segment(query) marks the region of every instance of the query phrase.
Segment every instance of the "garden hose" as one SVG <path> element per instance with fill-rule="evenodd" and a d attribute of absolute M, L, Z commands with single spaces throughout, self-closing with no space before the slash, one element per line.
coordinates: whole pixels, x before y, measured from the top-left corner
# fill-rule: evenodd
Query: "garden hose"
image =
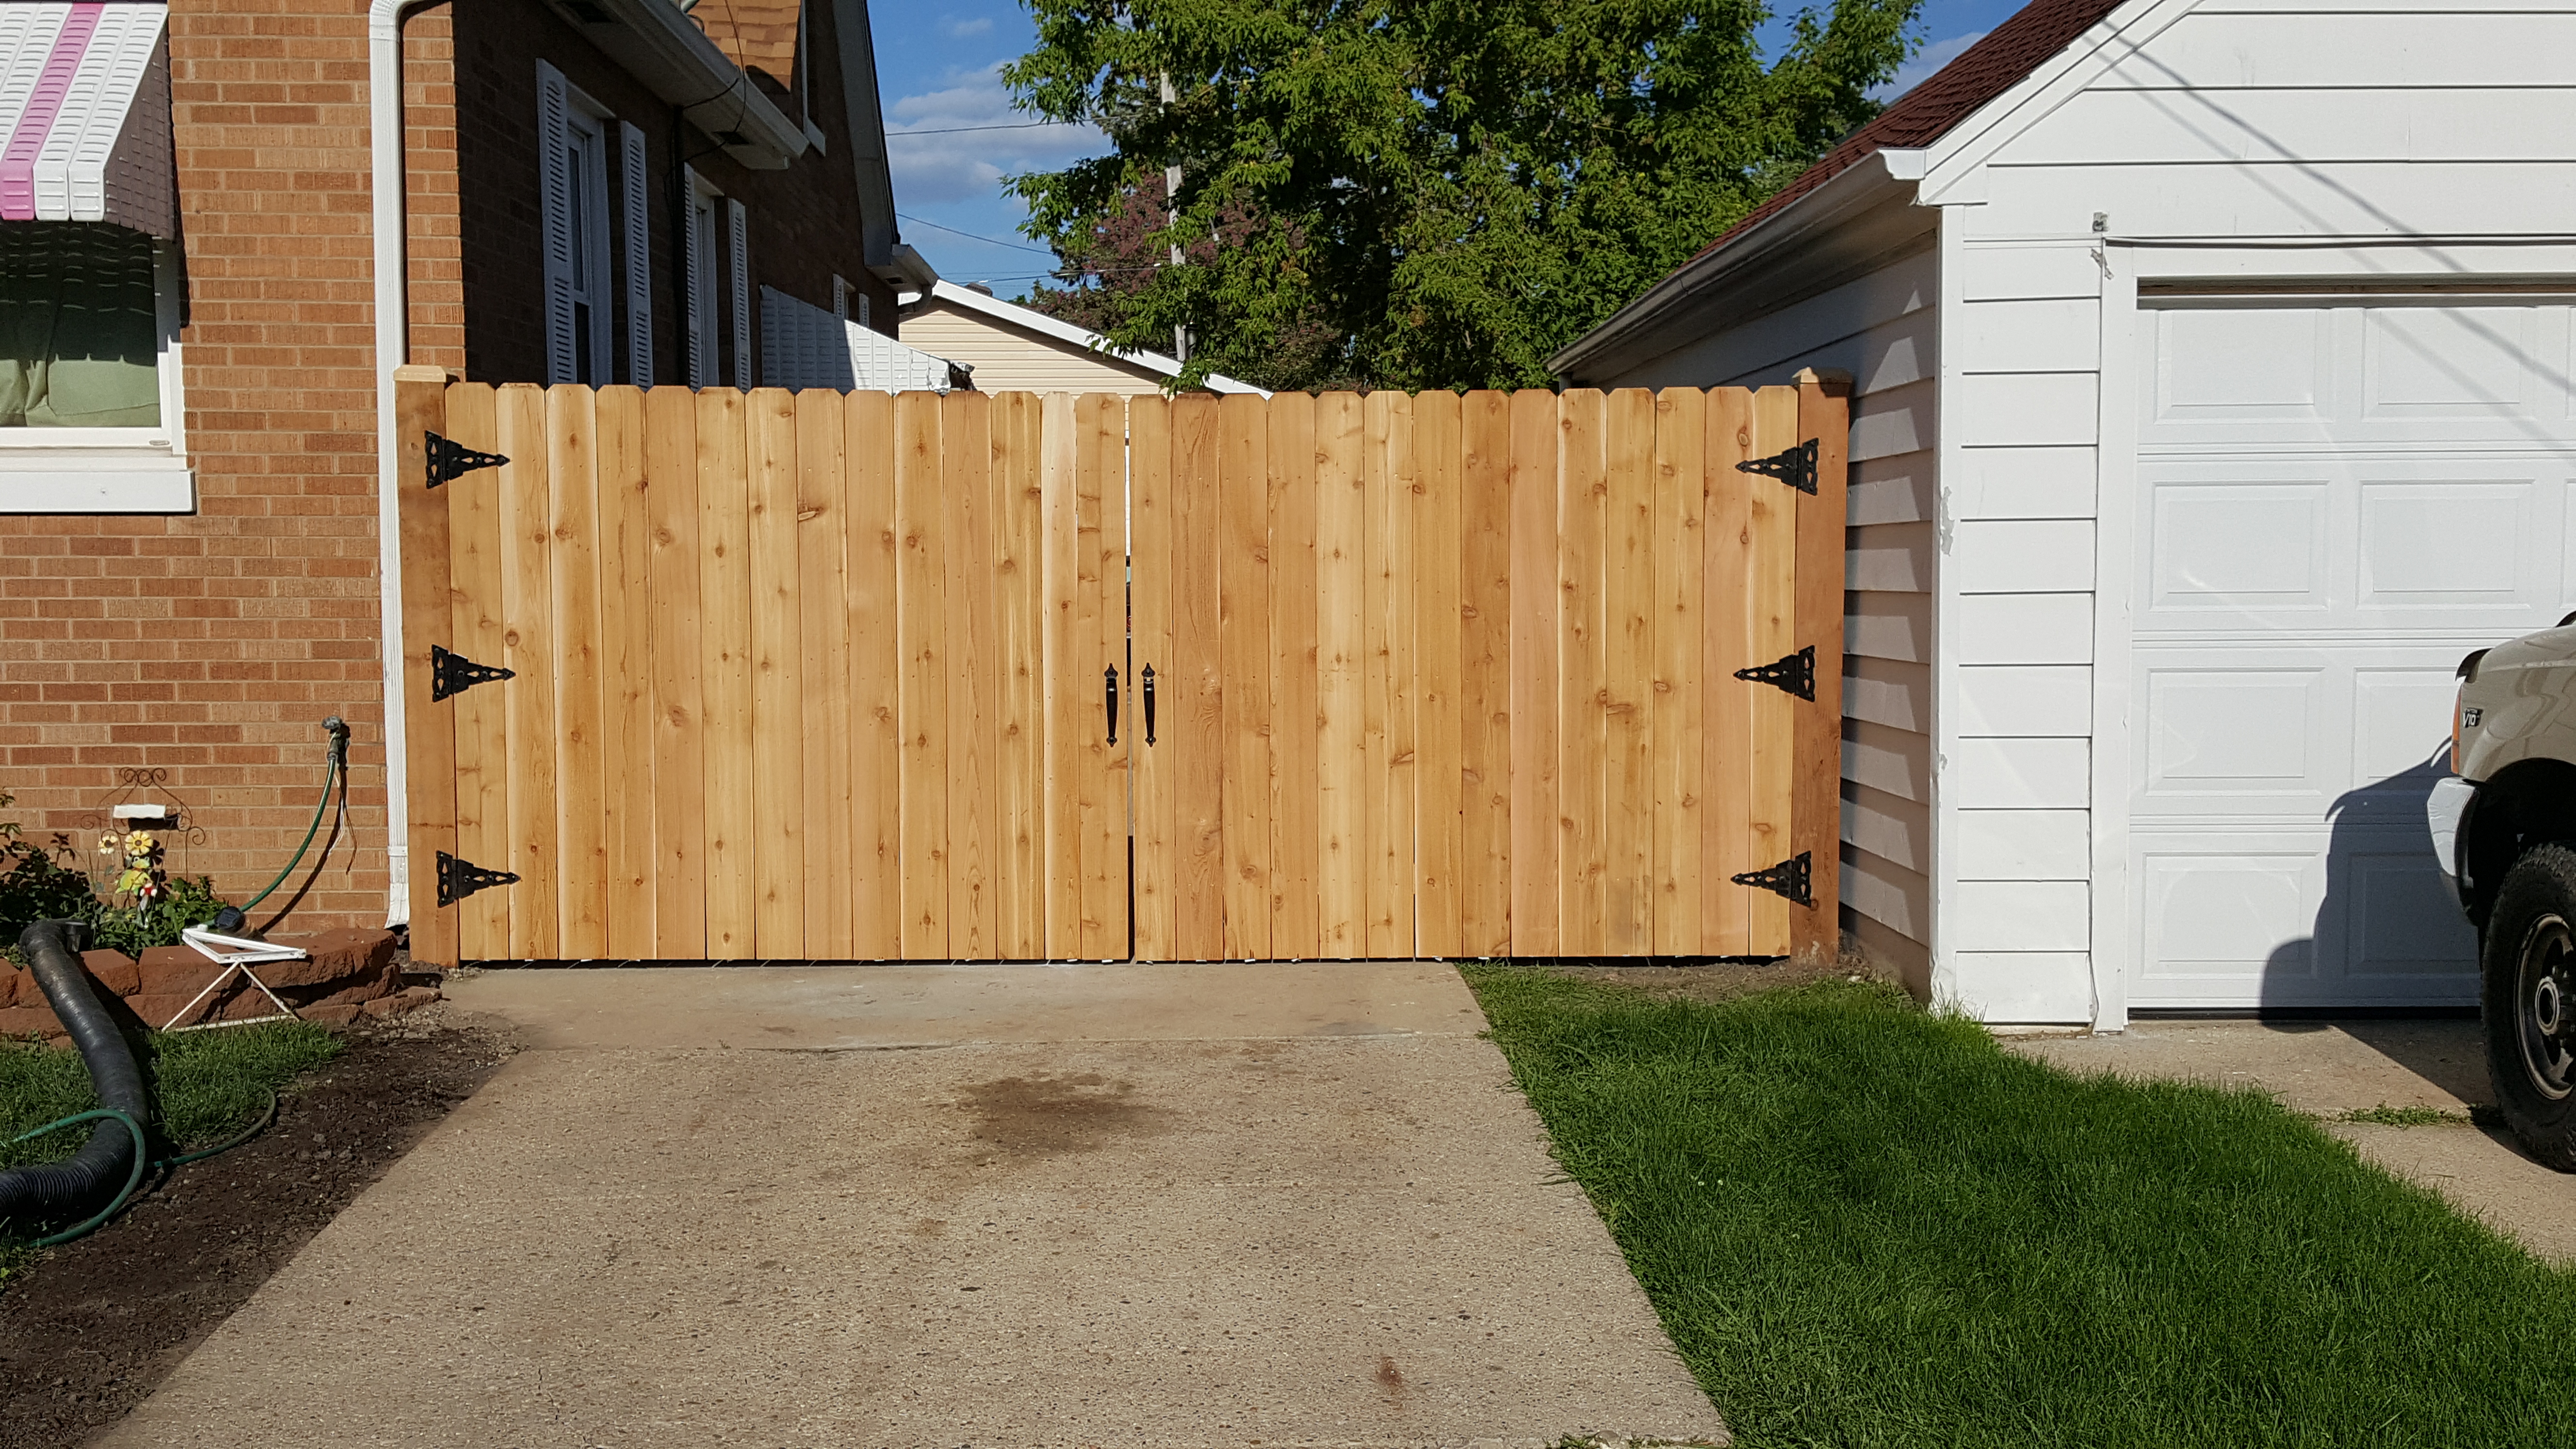
<path fill-rule="evenodd" d="M 83 1121 L 109 1119 L 124 1127 L 132 1138 L 133 1164 L 123 1186 L 104 1208 L 75 1226 L 33 1241 L 31 1246 L 41 1248 L 55 1246 L 84 1236 L 109 1219 L 131 1198 L 147 1167 L 146 1137 L 142 1126 L 127 1112 L 113 1108 L 101 1108 L 71 1115 L 33 1129 L 11 1140 L 13 1145 Z"/>
<path fill-rule="evenodd" d="M 14 1145 L 84 1121 L 111 1118 L 129 1131 L 136 1149 L 136 1161 L 123 1187 L 107 1206 L 79 1225 L 33 1241 L 30 1246 L 40 1248 L 55 1246 L 83 1237 L 109 1220 L 130 1201 L 147 1168 L 165 1170 L 204 1160 L 245 1144 L 273 1125 L 280 1105 L 276 1093 L 271 1090 L 263 1113 L 241 1132 L 214 1146 L 170 1157 L 146 1161 L 146 1136 L 140 1124 L 126 1112 L 111 1108 L 97 1109 L 64 1117 L 35 1128 L 11 1140 Z"/>
<path fill-rule="evenodd" d="M 335 714 L 323 723 L 328 735 L 325 778 L 315 814 L 306 835 L 291 859 L 267 887 L 237 907 L 230 907 L 217 918 L 216 929 L 224 931 L 239 930 L 249 911 L 270 895 L 289 878 L 304 857 L 329 809 L 336 780 L 344 811 L 346 806 L 347 750 L 350 737 L 350 727 Z"/>
<path fill-rule="evenodd" d="M 0 1221 L 56 1221 L 88 1211 L 106 1196 L 120 1176 L 128 1182 L 109 1207 L 120 1206 L 145 1167 L 148 1154 L 143 1126 L 151 1120 L 150 1098 L 133 1051 L 98 995 L 76 950 L 85 943 L 86 928 L 72 922 L 44 921 L 27 926 L 18 941 L 57 1020 L 78 1047 L 102 1108 L 67 1121 L 101 1121 L 87 1143 L 68 1160 L 0 1171 Z"/>

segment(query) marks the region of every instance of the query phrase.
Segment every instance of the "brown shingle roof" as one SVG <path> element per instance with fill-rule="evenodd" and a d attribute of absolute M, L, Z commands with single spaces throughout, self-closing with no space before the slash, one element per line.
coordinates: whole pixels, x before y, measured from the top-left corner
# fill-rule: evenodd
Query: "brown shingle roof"
<path fill-rule="evenodd" d="M 1923 81 L 1702 250 L 1701 256 L 1752 228 L 1877 150 L 1927 146 L 1981 107 L 2015 85 L 2120 5 L 2124 0 L 2033 0 L 1931 77 Z"/>

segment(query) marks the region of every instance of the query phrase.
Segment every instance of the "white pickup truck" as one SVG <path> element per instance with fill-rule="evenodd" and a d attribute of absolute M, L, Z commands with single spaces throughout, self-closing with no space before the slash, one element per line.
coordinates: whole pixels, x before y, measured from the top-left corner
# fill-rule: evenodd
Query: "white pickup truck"
<path fill-rule="evenodd" d="M 2469 655 L 2460 664 L 2452 750 L 2453 776 L 2438 781 L 2427 803 L 2434 846 L 2480 936 L 2484 1036 L 2493 1089 L 2507 1123 L 2534 1157 L 2562 1170 L 2576 1171 L 2576 613 L 2555 626 Z"/>

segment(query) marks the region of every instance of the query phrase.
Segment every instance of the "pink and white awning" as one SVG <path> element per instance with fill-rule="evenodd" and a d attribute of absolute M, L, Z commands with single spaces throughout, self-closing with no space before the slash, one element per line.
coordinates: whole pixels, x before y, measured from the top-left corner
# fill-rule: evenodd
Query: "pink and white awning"
<path fill-rule="evenodd" d="M 168 5 L 121 0 L 48 3 L 0 0 L 0 221 L 102 221 L 169 238 L 177 232 L 166 49 Z"/>

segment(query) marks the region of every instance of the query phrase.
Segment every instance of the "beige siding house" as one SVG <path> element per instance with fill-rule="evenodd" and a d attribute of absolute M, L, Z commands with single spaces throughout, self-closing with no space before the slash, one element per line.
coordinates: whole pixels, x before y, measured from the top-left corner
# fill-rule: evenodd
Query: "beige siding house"
<path fill-rule="evenodd" d="M 944 279 L 905 305 L 898 317 L 898 334 L 905 345 L 972 369 L 972 385 L 979 391 L 1157 393 L 1182 369 L 1179 361 L 1163 354 L 1143 351 L 1109 351 L 1101 335 Z M 1260 389 L 1224 376 L 1210 376 L 1205 386 L 1218 393 L 1261 393 Z"/>

